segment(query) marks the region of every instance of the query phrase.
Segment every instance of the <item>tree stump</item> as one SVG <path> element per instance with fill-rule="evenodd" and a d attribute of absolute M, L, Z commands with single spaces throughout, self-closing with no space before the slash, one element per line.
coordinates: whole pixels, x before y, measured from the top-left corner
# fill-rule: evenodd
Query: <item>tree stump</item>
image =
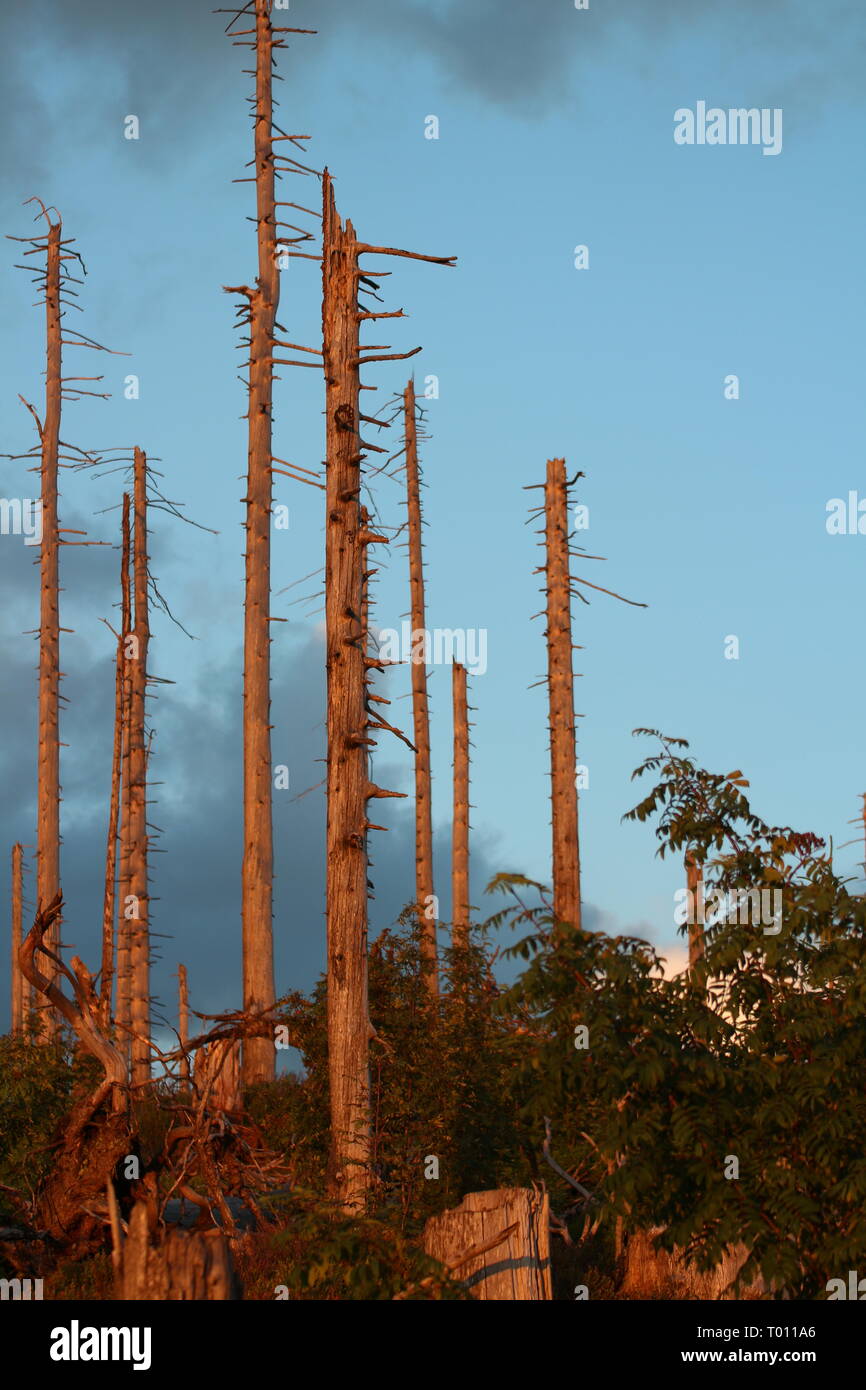
<path fill-rule="evenodd" d="M 630 1234 L 625 1245 L 625 1274 L 620 1293 L 635 1298 L 664 1297 L 687 1300 L 720 1300 L 733 1297 L 725 1291 L 749 1257 L 746 1247 L 739 1245 L 729 1250 L 718 1265 L 710 1272 L 701 1272 L 678 1251 L 671 1253 L 653 1248 L 653 1240 L 662 1228 Z M 759 1278 L 737 1295 L 741 1298 L 764 1298 L 768 1296 L 764 1281 Z"/>
<path fill-rule="evenodd" d="M 238 1111 L 241 1107 L 242 1083 L 240 1044 L 236 1039 L 219 1039 L 197 1049 L 195 1057 L 194 1077 L 197 1090 L 201 1094 L 209 1087 L 208 1107 L 211 1111 L 220 1110 L 230 1113 Z"/>
<path fill-rule="evenodd" d="M 140 1202 L 134 1208 L 130 1217 L 128 1233 L 122 1249 L 121 1265 L 117 1281 L 117 1298 L 124 1300 L 223 1300 L 238 1299 L 242 1296 L 233 1268 L 228 1242 L 220 1231 L 190 1232 L 177 1229 L 162 1230 L 156 1237 L 151 1233 L 146 1202 Z"/>
<path fill-rule="evenodd" d="M 550 1300 L 552 1296 L 551 1268 L 549 1246 L 549 1211 L 547 1194 L 533 1189 L 511 1188 L 468 1194 L 459 1207 L 427 1220 L 424 1235 L 424 1251 L 445 1265 L 469 1288 L 475 1298 L 483 1300 Z"/>

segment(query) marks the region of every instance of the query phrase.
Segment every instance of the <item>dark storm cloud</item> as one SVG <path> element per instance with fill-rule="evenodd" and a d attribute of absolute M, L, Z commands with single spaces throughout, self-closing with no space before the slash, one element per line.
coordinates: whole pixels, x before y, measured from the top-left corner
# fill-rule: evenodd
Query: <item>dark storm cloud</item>
<path fill-rule="evenodd" d="M 173 1019 L 177 962 L 188 965 L 193 1006 L 205 1012 L 239 1006 L 241 818 L 241 659 L 239 651 L 184 686 L 159 687 L 148 714 L 155 733 L 151 764 L 152 798 L 148 817 L 155 827 L 152 862 L 152 924 L 157 961 L 153 990 L 167 1016 Z M 279 990 L 310 987 L 324 966 L 325 807 L 323 789 L 315 786 L 324 776 L 324 652 L 320 638 L 309 633 L 276 661 L 273 676 L 274 762 L 284 761 L 290 770 L 290 790 L 274 793 L 275 869 L 275 952 Z M 81 659 L 63 687 L 70 701 L 63 715 L 63 836 L 62 871 L 66 908 L 64 943 L 98 969 L 113 710 L 113 672 L 110 652 L 105 659 Z M 0 744 L 0 775 L 5 792 L 0 809 L 0 844 L 7 851 L 17 839 L 32 846 L 35 817 L 35 675 L 26 645 L 8 640 L 0 678 L 0 718 L 15 735 Z M 390 812 L 390 831 L 376 835 L 370 850 L 375 897 L 370 910 L 371 935 L 392 924 L 413 893 L 414 834 L 410 802 Z M 483 904 L 483 886 L 498 867 L 480 835 L 473 849 L 473 900 Z M 436 859 L 441 882 L 447 882 L 448 836 L 437 834 Z M 0 901 L 9 903 L 9 854 L 0 858 Z M 5 1021 L 7 964 L 4 952 L 0 974 Z M 26 890 L 31 921 L 34 883 L 31 871 Z"/>
<path fill-rule="evenodd" d="M 665 0 L 664 6 L 641 0 L 591 0 L 590 10 L 578 11 L 566 0 L 370 0 L 296 0 L 275 18 L 293 26 L 318 30 L 318 38 L 293 38 L 294 52 L 284 57 L 299 97 L 316 76 L 308 43 L 325 51 L 350 31 L 360 77 L 380 59 L 383 68 L 414 53 L 432 60 L 454 83 L 492 103 L 532 116 L 579 90 L 581 65 L 612 49 L 618 38 L 638 38 L 638 48 L 622 47 L 624 61 L 644 62 L 661 44 L 703 30 L 714 48 L 736 61 L 755 44 L 765 46 L 769 76 L 779 55 L 794 54 L 801 66 L 795 81 L 805 96 L 837 90 L 855 76 L 861 63 L 866 13 L 855 0 L 825 0 L 819 7 L 802 0 L 728 0 L 722 7 L 706 0 Z M 172 141 L 157 141 L 142 157 L 164 160 L 204 133 L 215 89 L 240 97 L 245 50 L 233 49 L 222 33 L 227 19 L 195 0 L 48 0 L 37 6 L 7 5 L 0 21 L 0 124 L 5 178 L 39 178 L 50 165 L 52 127 L 77 127 L 81 139 L 106 140 L 106 115 L 138 114 Z M 55 92 L 39 77 L 47 56 L 70 76 Z"/>

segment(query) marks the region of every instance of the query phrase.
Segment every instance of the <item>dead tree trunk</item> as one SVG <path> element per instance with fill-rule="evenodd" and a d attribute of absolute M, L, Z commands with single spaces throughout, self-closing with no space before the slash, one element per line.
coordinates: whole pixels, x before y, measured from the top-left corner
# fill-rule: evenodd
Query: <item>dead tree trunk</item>
<path fill-rule="evenodd" d="M 124 677 L 124 643 L 129 624 L 129 614 L 122 611 L 120 631 L 117 642 L 115 677 L 115 706 L 109 818 L 106 847 L 106 860 L 104 894 L 101 984 L 101 1022 L 104 1028 L 109 1026 L 112 1014 L 112 992 L 115 967 L 115 925 L 119 807 L 121 786 L 121 770 L 124 740 L 123 701 Z M 123 594 L 123 576 L 129 574 L 130 539 L 129 496 L 124 493 L 123 502 L 121 538 L 121 585 Z"/>
<path fill-rule="evenodd" d="M 147 532 L 147 466 L 145 454 L 136 447 L 134 455 L 134 536 L 133 559 L 134 595 L 134 627 L 130 661 L 129 796 L 129 887 L 124 914 L 129 925 L 131 994 L 131 1073 L 133 1084 L 140 1085 L 150 1080 L 150 1003 L 149 970 L 150 954 L 148 876 L 146 699 L 149 623 Z"/>
<path fill-rule="evenodd" d="M 132 627 L 132 612 L 130 566 L 131 561 L 130 514 L 130 498 L 124 493 L 121 580 L 121 631 L 123 650 L 121 678 L 121 761 L 117 941 L 116 1032 L 118 1045 L 129 1068 L 130 1048 L 132 970 L 131 959 L 131 930 L 126 914 L 130 893 L 131 836 L 131 802 L 130 743 L 132 678 L 135 643 Z"/>
<path fill-rule="evenodd" d="M 255 94 L 254 161 L 257 208 L 258 273 L 255 290 L 247 290 L 250 331 L 245 573 L 243 754 L 244 770 L 244 846 L 242 876 L 243 991 L 244 1009 L 255 1012 L 271 1007 L 275 1000 L 272 911 L 273 853 L 270 700 L 270 538 L 272 495 L 272 411 L 274 336 L 280 289 L 277 247 L 272 97 L 274 38 L 270 17 L 270 0 L 255 0 Z M 275 1050 L 271 1037 L 245 1038 L 243 1068 L 245 1085 L 274 1080 Z"/>
<path fill-rule="evenodd" d="M 426 982 L 432 994 L 438 993 L 437 970 L 437 933 L 433 873 L 432 794 L 429 716 L 427 685 L 427 643 L 422 544 L 422 526 L 417 438 L 416 404 L 414 382 L 410 379 L 404 391 L 405 466 L 406 473 L 412 638 L 411 643 L 411 673 L 415 754 L 415 827 L 416 903 L 419 922 L 422 928 L 421 948 L 426 965 Z"/>
<path fill-rule="evenodd" d="M 23 849 L 21 843 L 16 843 L 12 850 L 12 912 L 11 935 L 11 1031 L 13 1035 L 20 1036 L 26 1032 L 29 1013 L 27 983 L 21 971 L 19 956 L 22 940 L 22 905 Z"/>
<path fill-rule="evenodd" d="M 180 1062 L 181 1078 L 187 1084 L 190 1079 L 190 1066 L 188 1049 L 189 1039 L 189 1012 L 187 971 L 185 965 L 180 964 L 178 968 L 179 1018 L 179 1042 L 184 1054 Z"/>
<path fill-rule="evenodd" d="M 241 1297 L 240 1288 L 234 1272 L 228 1240 L 221 1231 L 191 1232 L 175 1229 L 164 1230 L 160 1237 L 151 1228 L 147 1203 L 140 1200 L 131 1211 L 127 1238 L 123 1240 L 118 1221 L 115 1239 L 118 1243 L 115 1265 L 118 1270 L 116 1297 L 121 1300 L 191 1301 L 196 1300 L 235 1300 Z"/>
<path fill-rule="evenodd" d="M 575 722 L 574 715 L 568 505 L 565 459 L 548 460 L 545 490 L 545 521 L 548 679 L 553 857 L 553 908 L 557 922 L 581 930 L 581 917 Z"/>
<path fill-rule="evenodd" d="M 509 1300 L 532 1301 L 553 1299 L 549 1243 L 549 1211 L 547 1194 L 531 1189 L 516 1188 L 474 1193 L 466 1196 L 460 1206 L 428 1219 L 424 1233 L 424 1252 L 443 1263 L 480 1300 Z"/>
<path fill-rule="evenodd" d="M 358 265 L 357 243 L 351 223 L 342 224 L 335 207 L 328 175 L 324 178 L 323 253 L 323 326 L 326 391 L 327 487 L 326 497 L 327 769 L 327 843 L 328 1021 L 332 1140 L 332 1174 L 335 1191 L 347 1211 L 362 1208 L 369 1181 L 369 1111 L 367 965 L 367 746 L 365 633 L 360 629 L 366 546 L 360 519 L 359 358 Z"/>
<path fill-rule="evenodd" d="M 688 931 L 689 953 L 689 969 L 694 970 L 704 955 L 705 945 L 703 920 L 703 882 L 702 871 L 692 852 L 688 851 L 685 856 L 688 895 L 687 902 L 691 910 Z"/>
<path fill-rule="evenodd" d="M 362 355 L 360 321 L 400 315 L 361 310 L 358 288 L 377 283 L 359 268 L 359 255 L 372 252 L 452 264 L 453 258 L 432 258 L 358 242 L 351 222 L 341 223 L 335 204 L 328 170 L 323 175 L 323 338 L 326 397 L 327 482 L 326 491 L 326 565 L 327 725 L 327 874 L 328 990 L 327 994 L 331 1120 L 331 1180 L 335 1196 L 347 1213 L 362 1209 L 369 1186 L 369 1111 L 367 969 L 367 830 L 373 827 L 366 817 L 370 798 L 399 795 L 375 786 L 367 777 L 367 749 L 375 744 L 370 731 L 384 729 L 398 733 L 383 717 L 371 715 L 369 701 L 381 699 L 367 690 L 368 673 L 383 668 L 384 662 L 366 654 L 367 633 L 362 628 L 363 588 L 367 546 L 386 541 L 362 525 L 360 508 L 361 466 L 367 444 L 360 437 L 360 367 L 365 363 L 406 357 L 414 354 Z"/>
<path fill-rule="evenodd" d="M 44 909 L 60 894 L 60 754 L 59 723 L 60 671 L 58 468 L 62 386 L 61 307 L 61 223 L 59 219 L 48 227 L 45 293 L 47 343 L 45 413 L 41 436 L 41 519 L 38 738 L 37 807 L 37 906 Z M 42 1035 L 47 1038 L 57 1032 L 57 1014 L 49 1007 L 41 1012 Z M 53 920 L 47 945 L 57 955 L 60 941 L 60 917 Z M 47 966 L 53 980 L 57 973 L 53 962 Z"/>
<path fill-rule="evenodd" d="M 452 946 L 462 947 L 468 944 L 470 914 L 469 889 L 469 739 L 466 667 L 456 662 L 452 666 L 453 723 L 454 752 L 453 775 L 452 862 Z"/>

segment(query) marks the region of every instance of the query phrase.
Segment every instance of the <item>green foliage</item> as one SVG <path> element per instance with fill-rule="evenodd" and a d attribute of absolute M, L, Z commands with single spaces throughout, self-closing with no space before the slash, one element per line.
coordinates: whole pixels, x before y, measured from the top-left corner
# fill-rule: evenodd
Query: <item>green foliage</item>
<path fill-rule="evenodd" d="M 420 931 L 413 912 L 406 910 L 399 932 L 384 931 L 371 946 L 369 966 L 369 1011 L 375 1034 L 371 1042 L 371 1080 L 373 1211 L 402 1231 L 417 1231 L 429 1215 L 459 1203 L 465 1193 L 515 1181 L 526 1173 L 511 1077 L 517 1060 L 510 1021 L 493 1013 L 492 1004 L 501 992 L 492 975 L 491 951 L 479 930 L 466 950 L 444 952 L 442 993 L 432 999 L 424 981 Z M 294 1163 L 297 1183 L 318 1191 L 325 1189 L 328 1153 L 328 1093 L 325 983 L 321 981 L 309 1000 L 293 995 L 282 1018 L 303 1058 L 304 1078 L 286 1078 L 249 1096 L 251 1114 Z M 439 1179 L 424 1177 L 427 1158 L 439 1159 Z"/>
<path fill-rule="evenodd" d="M 781 928 L 720 913 L 704 927 L 704 955 L 696 966 L 669 980 L 653 945 L 634 936 L 575 931 L 555 923 L 545 887 L 518 874 L 498 874 L 488 889 L 504 901 L 464 951 L 444 951 L 442 992 L 432 999 L 426 987 L 419 926 L 408 908 L 397 931 L 384 931 L 370 948 L 372 1202 L 364 1221 L 349 1221 L 326 1204 L 329 1130 L 325 984 L 283 1000 L 282 1020 L 303 1060 L 303 1072 L 250 1092 L 247 1106 L 271 1145 L 284 1151 L 292 1166 L 291 1196 L 270 1199 L 275 1225 L 249 1242 L 241 1268 L 248 1296 L 271 1299 L 282 1284 L 294 1299 L 464 1298 L 466 1292 L 417 1248 L 424 1221 L 473 1191 L 547 1180 L 553 1209 L 575 1243 L 554 1245 L 557 1296 L 571 1298 L 574 1284 L 587 1284 L 594 1298 L 616 1295 L 615 1232 L 662 1228 L 661 1242 L 710 1270 L 733 1245 L 751 1251 L 740 1281 L 757 1275 L 794 1298 L 826 1297 L 826 1282 L 866 1264 L 866 899 L 849 891 L 818 836 L 766 823 L 751 809 L 742 772 L 711 773 L 695 764 L 684 741 L 658 736 L 661 748 L 636 770 L 655 784 L 626 818 L 655 826 L 659 856 L 693 854 L 707 892 L 723 904 L 740 892 L 782 892 Z M 87 1068 L 65 1046 L 37 1047 L 5 1039 L 0 1042 L 0 1182 L 29 1191 L 48 1170 L 51 1140 Z M 519 979 L 506 990 L 494 979 L 490 933 L 510 925 L 526 933 L 506 954 L 524 965 Z M 144 1106 L 138 1115 L 142 1151 L 152 1154 L 161 1142 L 164 1117 Z M 549 1135 L 549 1155 L 564 1173 L 547 1166 L 541 1148 Z M 435 1156 L 440 1176 L 424 1176 Z"/>
<path fill-rule="evenodd" d="M 50 1168 L 52 1147 L 61 1122 L 70 1110 L 78 1094 L 92 1087 L 100 1073 L 92 1058 L 82 1056 L 62 1038 L 52 1043 L 36 1044 L 9 1035 L 0 1037 L 0 1184 L 13 1189 L 29 1201 Z"/>
<path fill-rule="evenodd" d="M 523 1020 L 529 1045 L 518 1070 L 522 1109 L 532 1129 L 551 1118 L 556 1159 L 592 1193 L 593 1201 L 579 1205 L 580 1216 L 609 1223 L 618 1215 L 631 1227 L 663 1226 L 665 1247 L 679 1246 L 708 1270 L 731 1245 L 743 1242 L 752 1254 L 740 1277 L 744 1282 L 758 1272 L 794 1297 L 822 1297 L 828 1279 L 866 1265 L 866 1159 L 862 1156 L 866 1117 L 866 903 L 837 876 L 818 836 L 768 825 L 750 810 L 741 773 L 709 774 L 677 751 L 683 741 L 662 739 L 662 752 L 646 760 L 636 774 L 659 773 L 659 783 L 628 816 L 641 822 L 656 817 L 661 854 L 691 849 L 703 869 L 708 891 L 779 888 L 784 896 L 781 932 L 766 932 L 760 923 L 720 920 L 706 929 L 705 959 L 697 969 L 665 981 L 654 948 L 634 938 L 555 930 L 548 908 L 512 907 L 515 919 L 532 921 L 536 930 L 513 950 L 528 966 L 502 1004 Z M 589 1049 L 574 1048 L 575 1025 L 588 1027 Z M 739 1159 L 739 1180 L 724 1176 L 729 1155 Z"/>
<path fill-rule="evenodd" d="M 293 1300 L 435 1300 L 464 1301 L 471 1296 L 438 1262 L 428 1257 L 390 1224 L 373 1219 L 350 1220 L 335 1213 L 333 1209 L 310 1193 L 295 1193 L 282 1200 L 278 1228 L 241 1254 L 238 1266 L 246 1299 L 274 1299 L 282 1286 Z"/>

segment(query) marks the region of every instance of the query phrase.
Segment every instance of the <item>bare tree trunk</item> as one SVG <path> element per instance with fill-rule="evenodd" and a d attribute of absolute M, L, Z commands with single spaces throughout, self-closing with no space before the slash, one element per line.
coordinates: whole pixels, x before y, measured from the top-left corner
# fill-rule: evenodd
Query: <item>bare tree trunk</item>
<path fill-rule="evenodd" d="M 258 274 L 256 290 L 248 291 L 250 334 L 244 626 L 244 848 L 242 876 L 243 984 L 244 1009 L 255 1012 L 271 1007 L 275 1000 L 272 911 L 273 852 L 270 712 L 270 540 L 272 493 L 272 403 L 274 334 L 280 287 L 277 251 L 272 86 L 274 41 L 270 18 L 270 0 L 255 0 L 256 32 L 255 148 L 254 153 L 257 205 Z M 243 1074 L 245 1086 L 275 1079 L 275 1050 L 273 1038 L 246 1038 L 243 1047 Z"/>
<path fill-rule="evenodd" d="M 189 1018 L 188 985 L 187 971 L 185 965 L 180 964 L 178 968 L 179 1018 L 179 1037 L 180 1045 L 185 1054 L 181 1061 L 181 1078 L 188 1083 L 190 1079 L 190 1069 L 188 1049 L 189 1039 Z"/>
<path fill-rule="evenodd" d="M 22 897 L 23 851 L 21 843 L 16 843 L 12 850 L 12 903 L 11 958 L 11 1033 L 17 1036 L 25 1033 L 28 1019 L 28 998 L 27 983 L 22 973 L 19 960 L 19 955 L 22 942 Z"/>
<path fill-rule="evenodd" d="M 106 848 L 106 863 L 104 892 L 100 1019 L 104 1030 L 109 1026 L 112 1014 L 112 992 L 115 963 L 115 926 L 118 825 L 124 728 L 123 713 L 124 644 L 126 629 L 123 613 L 117 645 L 115 683 L 115 710 L 109 817 Z M 124 493 L 121 535 L 121 577 L 129 572 L 130 537 L 129 496 Z"/>
<path fill-rule="evenodd" d="M 363 610 L 367 546 L 387 539 L 369 532 L 360 515 L 361 465 L 367 445 L 360 436 L 360 367 L 369 362 L 404 358 L 414 353 L 362 356 L 360 344 L 360 321 L 401 315 L 361 310 L 359 303 L 359 281 L 376 284 L 359 269 L 359 255 L 373 253 L 452 264 L 454 258 L 436 258 L 358 242 L 351 222 L 342 223 L 336 209 L 328 170 L 323 171 L 323 349 L 326 389 L 326 630 L 328 710 L 326 911 L 328 937 L 327 994 L 331 1120 L 331 1185 L 345 1212 L 362 1210 L 370 1184 L 369 1160 L 370 1140 L 368 1046 L 370 1032 L 367 995 L 367 831 L 375 827 L 367 818 L 367 802 L 372 798 L 401 795 L 376 786 L 367 777 L 367 749 L 375 743 L 370 731 L 384 729 L 404 737 L 380 716 L 370 717 L 369 701 L 381 699 L 368 690 L 368 673 L 385 665 L 381 659 L 367 655 Z"/>
<path fill-rule="evenodd" d="M 426 627 L 416 409 L 414 382 L 410 379 L 404 391 L 404 415 L 412 637 L 411 670 L 415 756 L 415 828 L 416 900 L 418 919 L 423 929 L 421 947 L 427 963 L 426 980 L 431 993 L 437 994 L 437 928 L 434 901 L 431 761 L 426 659 Z"/>
<path fill-rule="evenodd" d="M 37 806 L 37 908 L 45 909 L 60 893 L 60 777 L 59 704 L 60 670 L 58 464 L 62 382 L 61 312 L 60 289 L 62 228 L 59 219 L 48 227 L 45 293 L 47 346 L 45 416 L 41 436 L 41 514 L 39 668 Z M 41 1032 L 46 1039 L 54 1035 L 58 1024 L 57 1012 L 45 1006 L 41 1013 Z M 56 954 L 60 951 L 61 918 L 54 918 L 45 944 Z M 52 982 L 57 976 L 57 966 L 49 961 L 45 968 Z"/>
<path fill-rule="evenodd" d="M 702 871 L 692 852 L 688 851 L 685 856 L 685 863 L 687 878 L 687 887 L 689 894 L 688 902 L 692 910 L 692 919 L 689 923 L 688 933 L 689 949 L 689 968 L 694 969 L 702 958 L 705 950 L 704 927 L 701 919 L 703 915 L 703 880 Z"/>
<path fill-rule="evenodd" d="M 323 322 L 327 438 L 326 547 L 327 730 L 327 879 L 328 991 L 327 998 L 332 1139 L 331 1169 L 335 1194 L 347 1212 L 363 1208 L 369 1184 L 369 1107 L 367 961 L 367 749 L 371 741 L 367 733 L 365 636 L 361 623 L 365 553 L 360 510 L 359 363 L 358 258 L 356 238 L 351 222 L 342 223 L 336 209 L 328 173 L 324 178 L 323 243 Z"/>
<path fill-rule="evenodd" d="M 116 1035 L 118 1048 L 129 1066 L 130 1055 L 131 999 L 131 933 L 126 911 L 130 890 L 131 843 L 130 838 L 131 810 L 130 735 L 131 726 L 132 652 L 135 646 L 135 635 L 132 630 L 132 615 L 130 569 L 131 550 L 129 521 L 130 501 L 128 494 L 124 494 L 124 513 L 121 576 L 121 631 L 123 654 L 121 677 L 121 750 L 120 816 L 117 931 Z"/>
<path fill-rule="evenodd" d="M 454 768 L 452 835 L 452 946 L 467 946 L 470 915 L 469 888 L 469 741 L 466 667 L 454 661 L 452 669 Z"/>
<path fill-rule="evenodd" d="M 147 748 L 145 731 L 147 667 L 149 640 L 147 526 L 147 466 L 145 454 L 137 447 L 134 454 L 134 544 L 133 555 L 135 639 L 130 663 L 129 796 L 129 889 L 125 912 L 130 930 L 131 1025 L 133 1032 L 131 1048 L 133 1085 L 141 1085 L 150 1079 L 150 1028 L 148 858 L 147 812 Z"/>
<path fill-rule="evenodd" d="M 570 594 L 568 505 L 565 460 L 559 459 L 548 460 L 545 490 L 545 519 L 548 680 L 550 742 L 553 861 L 553 906 L 556 920 L 577 930 L 581 928 L 580 875 L 576 774 L 576 755 Z"/>

